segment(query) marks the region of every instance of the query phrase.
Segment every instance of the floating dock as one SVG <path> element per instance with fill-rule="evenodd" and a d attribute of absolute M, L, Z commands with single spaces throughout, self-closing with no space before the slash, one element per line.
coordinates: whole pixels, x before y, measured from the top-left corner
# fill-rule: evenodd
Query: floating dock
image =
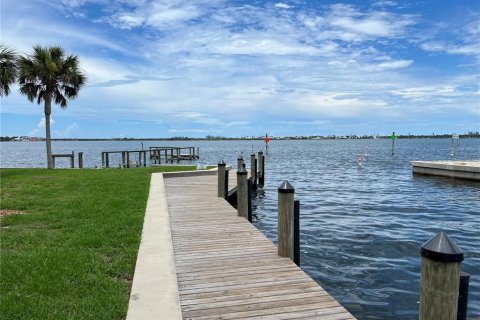
<path fill-rule="evenodd" d="M 216 171 L 209 175 L 198 176 L 193 172 L 174 176 L 169 174 L 153 173 L 143 231 L 132 288 L 127 319 L 271 319 L 356 319 L 291 260 L 278 255 L 276 246 L 245 218 L 238 216 L 237 211 L 225 200 L 217 196 L 218 187 Z M 236 172 L 230 172 L 230 188 L 235 184 Z"/>
<path fill-rule="evenodd" d="M 440 176 L 449 177 L 459 179 L 464 179 L 469 180 L 480 181 L 480 160 L 473 160 L 469 161 L 411 161 L 410 163 L 414 174 L 418 174 Z"/>

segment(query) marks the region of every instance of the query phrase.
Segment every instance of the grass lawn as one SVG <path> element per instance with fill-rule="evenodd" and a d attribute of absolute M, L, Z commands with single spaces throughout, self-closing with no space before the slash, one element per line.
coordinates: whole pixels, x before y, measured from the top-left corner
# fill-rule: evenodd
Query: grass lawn
<path fill-rule="evenodd" d="M 6 215 L 1 218 L 0 257 L 0 319 L 123 319 L 126 315 L 131 283 L 133 276 L 148 194 L 151 172 L 192 170 L 196 167 L 165 166 L 165 167 L 99 170 L 90 169 L 78 170 L 14 169 L 1 169 L 1 210 L 16 210 L 15 214 Z"/>

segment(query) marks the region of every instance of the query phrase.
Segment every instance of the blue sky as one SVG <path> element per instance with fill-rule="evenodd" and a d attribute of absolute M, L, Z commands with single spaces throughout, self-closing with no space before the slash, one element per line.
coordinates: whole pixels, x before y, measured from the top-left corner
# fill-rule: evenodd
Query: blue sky
<path fill-rule="evenodd" d="M 242 136 L 269 134 L 274 135 L 329 135 L 406 133 L 460 133 L 480 130 L 480 101 L 479 78 L 480 56 L 480 0 L 454 1 L 307 1 L 141 0 L 1 0 L 1 42 L 23 53 L 30 53 L 33 45 L 60 45 L 69 53 L 78 54 L 88 81 L 77 99 L 71 101 L 67 109 L 53 108 L 52 136 L 57 138 L 78 137 L 163 137 L 180 136 L 203 137 L 207 135 Z M 12 94 L 1 101 L 1 135 L 25 135 L 44 136 L 43 107 L 29 102 L 15 87 Z"/>

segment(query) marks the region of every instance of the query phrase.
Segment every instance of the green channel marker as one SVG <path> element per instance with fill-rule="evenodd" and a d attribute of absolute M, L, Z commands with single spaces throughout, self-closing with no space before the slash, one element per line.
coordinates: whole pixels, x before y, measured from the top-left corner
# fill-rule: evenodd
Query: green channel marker
<path fill-rule="evenodd" d="M 396 137 L 395 132 L 392 132 L 392 136 L 391 134 L 390 138 L 392 141 L 392 155 L 394 155 L 394 141 L 396 140 L 397 136 Z"/>

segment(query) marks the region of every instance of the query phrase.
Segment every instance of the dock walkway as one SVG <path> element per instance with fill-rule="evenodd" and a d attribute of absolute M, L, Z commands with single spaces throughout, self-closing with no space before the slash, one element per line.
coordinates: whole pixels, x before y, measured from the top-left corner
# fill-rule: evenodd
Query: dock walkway
<path fill-rule="evenodd" d="M 174 263 L 174 270 L 177 280 L 179 300 L 172 302 L 180 304 L 182 319 L 356 319 L 333 298 L 289 259 L 278 256 L 276 246 L 244 218 L 238 216 L 236 210 L 223 199 L 217 197 L 217 175 L 163 178 L 169 217 Z M 132 291 L 135 299 L 142 298 L 142 289 L 135 285 L 139 264 L 138 260 Z M 131 312 L 132 304 L 131 299 L 128 319 L 133 319 L 138 312 Z M 143 303 L 133 301 L 134 307 L 138 308 Z M 155 308 L 155 305 L 149 306 L 144 304 L 142 308 Z M 230 181 L 234 180 L 231 173 Z"/>
<path fill-rule="evenodd" d="M 411 161 L 410 164 L 411 164 L 413 173 L 418 174 L 447 177 L 452 178 L 470 180 L 476 181 L 480 181 L 480 160 L 471 160 L 467 161 Z"/>

